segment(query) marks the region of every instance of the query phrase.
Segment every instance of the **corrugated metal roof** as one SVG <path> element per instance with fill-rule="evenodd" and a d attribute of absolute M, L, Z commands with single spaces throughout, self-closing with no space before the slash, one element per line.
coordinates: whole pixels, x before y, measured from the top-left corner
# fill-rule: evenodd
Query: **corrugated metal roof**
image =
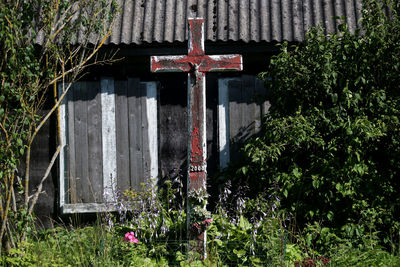
<path fill-rule="evenodd" d="M 187 40 L 187 25 L 186 21 L 188 17 L 203 17 L 205 21 L 205 30 L 206 40 L 216 41 L 270 42 L 275 41 L 280 42 L 284 40 L 291 41 L 302 41 L 308 28 L 312 26 L 320 25 L 325 28 L 327 32 L 331 33 L 337 30 L 337 23 L 334 17 L 345 16 L 350 30 L 360 27 L 359 20 L 361 16 L 361 0 L 117 0 L 122 11 L 116 20 L 115 25 L 108 43 L 117 44 L 131 44 L 175 42 L 182 42 Z"/>

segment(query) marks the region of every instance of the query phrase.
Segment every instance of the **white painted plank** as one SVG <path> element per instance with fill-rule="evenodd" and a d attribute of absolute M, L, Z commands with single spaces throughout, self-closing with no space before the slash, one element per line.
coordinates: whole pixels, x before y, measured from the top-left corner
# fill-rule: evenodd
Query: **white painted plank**
<path fill-rule="evenodd" d="M 108 203 L 115 201 L 117 182 L 117 167 L 116 158 L 117 158 L 116 143 L 115 111 L 115 96 L 114 79 L 102 77 L 101 80 L 101 101 L 102 123 L 102 149 L 103 153 L 102 157 L 103 163 L 103 170 L 104 202 Z"/>
<path fill-rule="evenodd" d="M 66 119 L 66 98 L 68 97 L 64 97 L 64 98 L 60 106 L 59 105 L 58 117 L 60 133 L 60 146 L 61 146 L 59 158 L 59 192 L 60 200 L 59 198 L 60 207 L 64 206 L 65 200 L 65 155 L 66 135 L 66 131 L 67 131 L 66 127 L 67 123 Z M 64 86 L 62 85 L 64 84 L 59 84 L 58 87 L 58 96 L 62 95 Z"/>
<path fill-rule="evenodd" d="M 150 157 L 150 178 L 155 180 L 158 176 L 158 126 L 157 113 L 158 115 L 157 108 L 157 87 L 156 82 L 146 82 L 147 90 L 146 108 L 146 112 L 148 124 L 148 134 Z"/>
<path fill-rule="evenodd" d="M 230 81 L 235 80 L 240 80 L 233 78 L 222 78 L 218 80 L 218 141 L 219 157 L 219 161 L 221 168 L 226 168 L 230 160 L 230 147 L 229 145 L 230 140 L 229 109 L 229 92 L 228 85 Z"/>
<path fill-rule="evenodd" d="M 204 167 L 204 171 L 207 172 L 207 140 L 206 129 L 207 131 L 206 124 L 207 126 L 206 119 L 206 110 L 207 112 L 206 103 L 206 76 L 205 74 L 201 76 L 201 81 L 200 81 L 202 84 L 200 88 L 202 89 L 202 101 L 203 109 L 202 107 L 203 115 L 203 125 L 202 140 Z M 206 184 L 204 184 L 204 188 L 206 189 Z M 206 180 L 203 182 L 206 183 Z M 204 40 L 202 43 L 204 44 Z"/>
<path fill-rule="evenodd" d="M 61 210 L 63 214 L 84 213 L 108 212 L 117 211 L 118 209 L 116 204 L 109 203 L 105 204 L 103 203 L 77 203 L 75 204 L 65 204 L 63 205 Z"/>

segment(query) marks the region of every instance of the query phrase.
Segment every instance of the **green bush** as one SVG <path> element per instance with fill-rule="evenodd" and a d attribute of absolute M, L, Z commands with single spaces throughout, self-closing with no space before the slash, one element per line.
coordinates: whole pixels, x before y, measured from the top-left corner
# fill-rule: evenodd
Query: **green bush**
<path fill-rule="evenodd" d="M 282 52 L 271 60 L 268 71 L 260 74 L 268 89 L 271 109 L 263 124 L 262 134 L 244 146 L 244 159 L 234 174 L 235 179 L 248 183 L 252 191 L 278 192 L 282 208 L 296 217 L 296 226 L 300 229 L 318 222 L 332 236 L 316 245 L 327 250 L 339 240 L 350 240 L 354 245 L 362 244 L 364 239 L 376 232 L 380 243 L 388 247 L 399 242 L 400 220 L 400 118 L 400 3 L 396 1 L 383 1 L 365 0 L 363 4 L 363 17 L 361 29 L 351 33 L 345 23 L 339 24 L 339 34 L 325 35 L 322 29 L 312 29 L 303 44 L 296 46 L 282 45 Z"/>

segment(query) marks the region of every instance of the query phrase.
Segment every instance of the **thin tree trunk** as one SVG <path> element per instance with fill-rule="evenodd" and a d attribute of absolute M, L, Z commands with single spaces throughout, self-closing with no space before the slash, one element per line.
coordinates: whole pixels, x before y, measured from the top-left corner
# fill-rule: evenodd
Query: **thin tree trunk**
<path fill-rule="evenodd" d="M 11 189 L 7 190 L 6 195 L 7 197 L 3 215 L 1 228 L 0 233 L 0 241 L 4 240 L 3 239 L 6 228 L 8 216 L 9 208 L 11 200 L 11 195 L 12 195 L 10 190 Z M 10 187 L 14 186 L 13 185 L 14 177 L 14 171 L 11 175 L 10 180 Z"/>

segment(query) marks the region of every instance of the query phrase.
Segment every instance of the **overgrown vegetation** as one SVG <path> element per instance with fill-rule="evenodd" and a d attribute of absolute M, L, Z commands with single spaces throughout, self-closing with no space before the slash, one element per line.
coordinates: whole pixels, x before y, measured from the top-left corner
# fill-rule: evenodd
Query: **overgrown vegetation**
<path fill-rule="evenodd" d="M 39 60 L 30 39 L 23 34 L 7 37 L 6 33 L 21 23 L 20 30 L 31 29 L 32 25 L 21 22 L 10 23 L 10 17 L 20 18 L 15 10 L 0 13 L 0 40 L 7 54 L 0 67 L 1 88 L 0 97 L 0 166 L 2 217 L 4 232 L 13 245 L 1 258 L 1 264 L 24 266 L 35 265 L 70 266 L 165 266 L 169 265 L 196 266 L 254 265 L 263 266 L 399 266 L 400 219 L 399 215 L 400 103 L 400 2 L 364 0 L 362 28 L 352 34 L 344 23 L 339 26 L 340 34 L 326 36 L 321 29 L 313 29 L 300 46 L 291 47 L 282 43 L 282 53 L 273 58 L 267 72 L 260 74 L 266 85 L 272 105 L 259 136 L 249 141 L 243 149 L 243 158 L 239 165 L 233 165 L 222 174 L 225 180 L 208 229 L 208 258 L 201 263 L 186 253 L 186 218 L 180 180 L 168 182 L 161 191 L 146 185 L 150 190 L 124 192 L 118 199 L 118 212 L 99 215 L 98 223 L 93 226 L 78 228 L 63 226 L 48 230 L 29 231 L 26 222 L 31 200 L 19 202 L 13 196 L 27 196 L 22 180 L 14 180 L 16 168 L 40 125 L 36 112 L 40 107 L 42 93 L 37 84 L 46 81 L 41 89 L 47 89 L 57 77 L 66 78 L 64 67 L 71 59 L 68 54 L 48 54 Z M 48 72 L 37 72 L 52 59 L 57 59 Z M 15 229 L 29 234 L 26 240 L 15 234 Z M 14 51 L 12 45 L 21 44 L 21 39 L 31 45 L 20 46 Z M 7 211 L 12 211 L 13 225 L 9 223 Z M 64 51 L 56 45 L 48 51 Z M 25 203 L 25 206 L 13 207 L 14 203 Z M 0 4 L 12 8 L 11 3 Z M 34 97 L 25 99 L 30 93 Z M 25 64 L 15 64 L 19 60 Z"/>
<path fill-rule="evenodd" d="M 237 198 L 229 186 L 221 193 L 217 210 L 213 216 L 213 221 L 208 230 L 207 260 L 201 261 L 187 254 L 186 228 L 185 215 L 181 205 L 180 185 L 169 183 L 155 195 L 153 189 L 139 192 L 129 191 L 120 198 L 119 212 L 99 214 L 98 221 L 93 225 L 75 228 L 70 225 L 57 226 L 51 229 L 35 231 L 26 242 L 21 242 L 17 248 L 10 249 L 8 254 L 3 254 L 0 260 L 0 266 L 27 266 L 366 266 L 399 266 L 400 257 L 390 253 L 377 246 L 373 238 L 365 239 L 362 247 L 353 247 L 349 244 L 339 244 L 335 250 L 328 254 L 322 254 L 306 245 L 305 237 L 289 229 L 290 220 L 279 207 L 279 200 L 276 195 L 259 197 L 253 200 Z M 225 202 L 232 197 L 238 199 L 238 202 Z M 130 205 L 133 211 L 125 210 Z M 126 236 L 135 237 L 131 239 Z"/>
<path fill-rule="evenodd" d="M 284 43 L 280 54 L 272 59 L 268 71 L 259 75 L 266 83 L 271 103 L 270 114 L 265 118 L 261 135 L 250 141 L 244 148 L 244 159 L 240 166 L 230 174 L 235 184 L 248 184 L 250 194 L 261 192 L 268 194 L 277 193 L 283 210 L 292 216 L 291 224 L 294 231 L 301 231 L 305 239 L 305 245 L 321 252 L 331 253 L 340 244 L 346 243 L 354 247 L 363 247 L 366 239 L 391 251 L 398 251 L 400 238 L 400 189 L 399 185 L 400 171 L 400 75 L 400 5 L 398 1 L 383 1 L 365 0 L 364 4 L 362 28 L 352 34 L 344 22 L 339 26 L 340 34 L 325 36 L 322 29 L 311 29 L 305 42 L 299 46 L 291 47 Z"/>
<path fill-rule="evenodd" d="M 45 0 L 6 0 L 0 2 L 0 83 L 1 87 L 0 94 L 0 212 L 1 220 L 0 233 L 1 247 L 14 248 L 20 241 L 24 240 L 32 228 L 28 223 L 32 221 L 33 209 L 42 191 L 42 184 L 47 178 L 51 168 L 60 150 L 60 146 L 56 151 L 39 185 L 34 192 L 30 191 L 30 170 L 31 146 L 37 134 L 43 125 L 56 110 L 72 83 L 79 78 L 85 68 L 91 65 L 111 62 L 108 58 L 98 59 L 96 54 L 110 33 L 115 7 L 114 1 L 99 1 L 87 0 L 83 1 Z M 43 115 L 42 108 L 49 94 L 49 90 L 54 92 L 55 103 L 48 113 Z M 63 84 L 58 96 L 57 94 L 57 83 Z M 25 171 L 20 170 L 25 165 Z"/>

